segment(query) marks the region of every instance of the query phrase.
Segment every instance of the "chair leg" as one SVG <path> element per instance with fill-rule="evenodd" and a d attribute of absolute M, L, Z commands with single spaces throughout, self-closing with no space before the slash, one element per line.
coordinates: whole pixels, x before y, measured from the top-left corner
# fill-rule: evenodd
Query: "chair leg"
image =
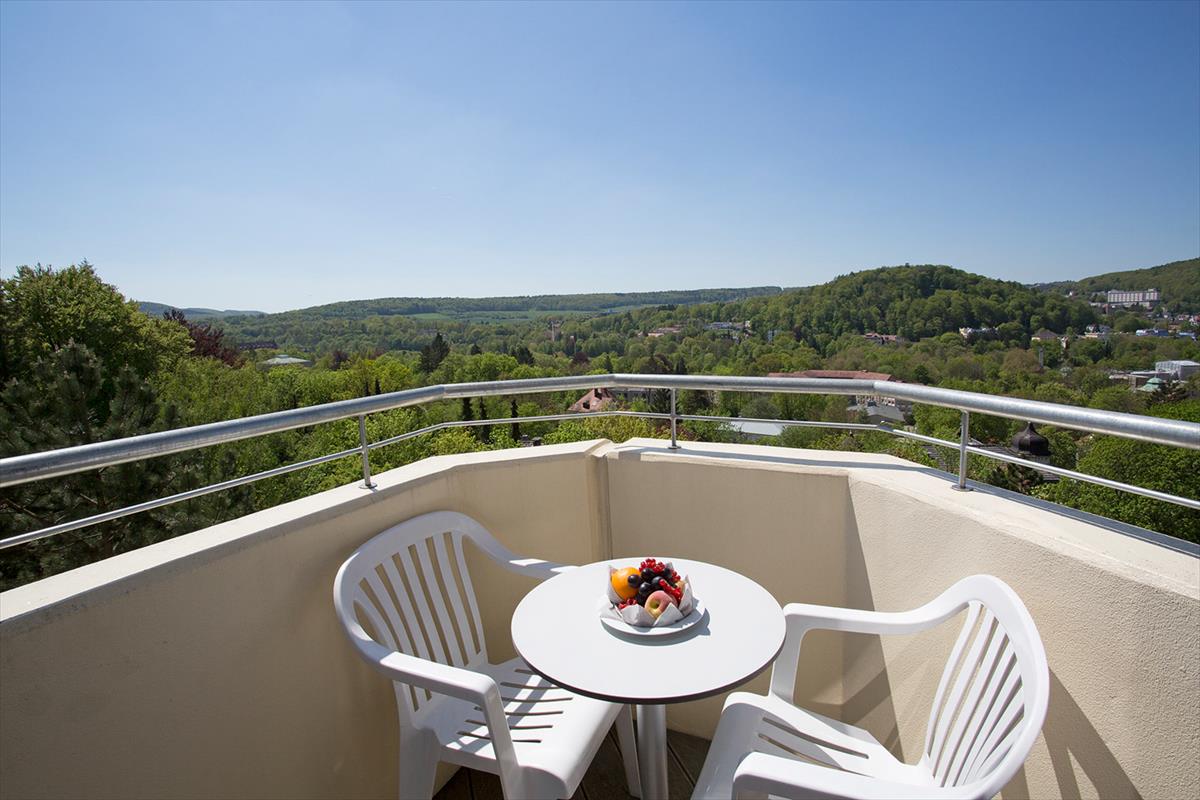
<path fill-rule="evenodd" d="M 430 736 L 414 735 L 410 732 L 407 737 L 403 731 L 399 755 L 399 768 L 398 795 L 401 800 L 415 800 L 432 798 L 433 788 L 435 782 L 439 748 L 435 739 Z"/>
<path fill-rule="evenodd" d="M 620 750 L 622 755 L 629 793 L 636 798 L 642 798 L 640 777 L 631 706 L 627 705 L 622 705 L 615 722 Z"/>
<path fill-rule="evenodd" d="M 753 748 L 751 744 L 755 738 L 755 731 L 763 716 L 762 710 L 748 703 L 738 701 L 738 692 L 726 701 L 702 768 L 695 785 L 691 800 L 722 800 L 733 796 L 733 777 L 739 763 Z M 736 796 L 748 800 L 755 795 L 744 794 Z"/>

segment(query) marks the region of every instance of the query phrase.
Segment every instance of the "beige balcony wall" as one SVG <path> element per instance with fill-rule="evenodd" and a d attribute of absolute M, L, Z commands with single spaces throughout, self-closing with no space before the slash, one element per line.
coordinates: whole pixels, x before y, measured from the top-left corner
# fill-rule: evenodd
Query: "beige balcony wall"
<path fill-rule="evenodd" d="M 966 573 L 990 572 L 1012 584 L 1029 605 L 1045 640 L 1053 676 L 1051 708 L 1043 739 L 1005 797 L 1135 796 L 1172 798 L 1200 796 L 1197 739 L 1200 735 L 1200 561 L 1124 536 L 1030 500 L 998 492 L 953 493 L 943 475 L 883 456 L 687 443 L 683 452 L 667 453 L 663 441 L 638 440 L 619 447 L 590 443 L 432 459 L 380 475 L 376 492 L 346 486 L 0 595 L 0 785 L 1 797 L 394 797 L 396 729 L 392 695 L 386 683 L 353 656 L 333 617 L 330 589 L 334 572 L 352 549 L 389 524 L 437 507 L 460 510 L 479 519 L 513 550 L 567 563 L 650 554 L 711 560 L 756 578 L 779 599 L 892 610 L 917 606 Z M 895 640 L 816 633 L 806 641 L 796 695 L 801 702 L 867 728 L 910 761 L 919 757 L 929 701 L 954 631 Z M 490 649 L 496 659 L 510 657 L 509 616 L 529 582 L 471 558 Z M 709 737 L 722 701 L 716 698 L 671 708 L 670 726 Z"/>
<path fill-rule="evenodd" d="M 1028 605 L 1043 638 L 1051 670 L 1051 703 L 1043 734 L 1024 768 L 1003 792 L 1004 798 L 1097 797 L 1200 798 L 1200 560 L 1117 532 L 1138 533 L 1136 529 L 992 488 L 966 493 L 952 491 L 945 475 L 887 456 L 690 443 L 670 454 L 662 441 L 636 440 L 608 452 L 613 553 L 668 552 L 725 565 L 755 577 L 782 602 L 830 603 L 887 611 L 908 609 L 928 601 L 962 576 L 990 573 L 1009 583 Z M 913 763 L 920 758 L 931 700 L 957 630 L 952 623 L 922 635 L 901 637 L 809 635 L 804 644 L 796 697 L 803 705 L 867 728 L 898 755 Z M 668 719 L 673 728 L 709 736 L 720 708 L 720 698 L 672 707 Z M 766 678 L 758 678 L 749 688 L 762 692 Z"/>
<path fill-rule="evenodd" d="M 0 594 L 0 795 L 4 798 L 309 798 L 396 797 L 396 720 L 391 687 L 353 654 L 332 611 L 332 582 L 338 566 L 357 546 L 389 525 L 430 509 L 449 508 L 475 516 L 513 550 L 573 564 L 601 559 L 598 460 L 586 457 L 594 443 L 431 459 L 377 476 L 377 490 L 343 487 Z M 530 582 L 470 557 L 492 657 L 511 657 L 508 619 Z"/>

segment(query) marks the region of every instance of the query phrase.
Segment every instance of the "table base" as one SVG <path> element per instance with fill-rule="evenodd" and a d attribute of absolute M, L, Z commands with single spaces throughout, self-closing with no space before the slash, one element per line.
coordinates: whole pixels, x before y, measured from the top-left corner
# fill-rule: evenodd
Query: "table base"
<path fill-rule="evenodd" d="M 667 765 L 666 708 L 664 704 L 636 705 L 637 729 L 637 751 L 642 794 L 642 800 L 667 800 L 668 790 Z"/>

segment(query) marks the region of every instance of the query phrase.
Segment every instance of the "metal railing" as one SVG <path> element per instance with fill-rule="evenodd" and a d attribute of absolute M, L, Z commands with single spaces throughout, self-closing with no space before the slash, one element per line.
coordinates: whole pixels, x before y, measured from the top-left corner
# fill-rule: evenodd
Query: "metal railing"
<path fill-rule="evenodd" d="M 1200 500 L 1128 484 L 973 446 L 969 437 L 969 414 L 979 413 L 1166 445 L 1200 450 L 1200 425 L 1196 423 L 888 381 L 838 379 L 611 374 L 438 385 L 24 455 L 0 460 L 0 488 L 146 459 L 163 456 L 339 420 L 358 418 L 359 443 L 356 447 L 2 539 L 0 549 L 10 547 L 351 456 L 361 455 L 364 487 L 372 488 L 369 451 L 448 428 L 622 416 L 668 421 L 672 448 L 676 450 L 679 421 L 774 423 L 786 427 L 803 426 L 879 432 L 958 450 L 960 464 L 954 488 L 968 492 L 967 467 L 969 454 L 1036 468 L 1043 472 L 1200 510 Z M 956 443 L 883 424 L 766 419 L 678 414 L 676 400 L 679 390 L 874 396 L 951 408 L 961 413 L 960 438 Z M 587 390 L 595 388 L 623 390 L 658 389 L 670 391 L 670 412 L 605 411 L 441 422 L 375 442 L 367 440 L 366 415 L 450 399 Z"/>

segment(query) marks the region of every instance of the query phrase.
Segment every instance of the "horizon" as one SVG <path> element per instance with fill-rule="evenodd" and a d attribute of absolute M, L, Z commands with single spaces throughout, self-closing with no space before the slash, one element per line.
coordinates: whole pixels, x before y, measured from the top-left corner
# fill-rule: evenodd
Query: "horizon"
<path fill-rule="evenodd" d="M 990 4 L 621 5 L 105 4 L 70 5 L 0 2 L 0 276 L 20 265 L 90 262 L 129 298 L 181 307 L 279 311 L 383 297 L 488 297 L 669 291 L 658 286 L 803 288 L 885 264 L 932 263 L 1029 285 L 1170 263 L 1200 247 L 1200 3 Z M 45 59 L 46 52 L 87 53 L 87 59 Z"/>
<path fill-rule="evenodd" d="M 947 264 L 913 264 L 909 263 L 868 267 L 840 273 L 817 283 L 794 286 L 782 286 L 774 284 L 710 286 L 679 286 L 628 291 L 624 290 L 595 290 L 583 292 L 545 292 L 518 294 L 486 295 L 385 295 L 370 297 L 335 299 L 313 305 L 267 311 L 260 309 L 208 306 L 189 304 L 178 305 L 157 300 L 138 298 L 125 294 L 126 298 L 141 303 L 152 303 L 182 310 L 190 308 L 224 312 L 235 311 L 269 314 L 287 313 L 343 303 L 368 302 L 382 300 L 462 300 L 507 299 L 591 295 L 626 295 L 662 292 L 717 291 L 728 290 L 733 291 L 760 288 L 772 288 L 784 293 L 812 288 L 858 273 L 897 268 L 931 266 L 946 267 L 997 280 L 1011 280 L 1001 277 L 977 273 Z M 1160 264 L 1130 267 L 1109 272 L 1123 272 L 1154 268 L 1199 259 L 1199 255 L 1184 259 L 1176 259 Z M 1011 281 L 1029 287 L 1035 287 L 1068 281 L 1084 280 L 1095 275 L 1083 275 L 1072 278 L 1033 282 Z M 98 268 L 97 273 L 103 281 L 105 277 Z"/>

